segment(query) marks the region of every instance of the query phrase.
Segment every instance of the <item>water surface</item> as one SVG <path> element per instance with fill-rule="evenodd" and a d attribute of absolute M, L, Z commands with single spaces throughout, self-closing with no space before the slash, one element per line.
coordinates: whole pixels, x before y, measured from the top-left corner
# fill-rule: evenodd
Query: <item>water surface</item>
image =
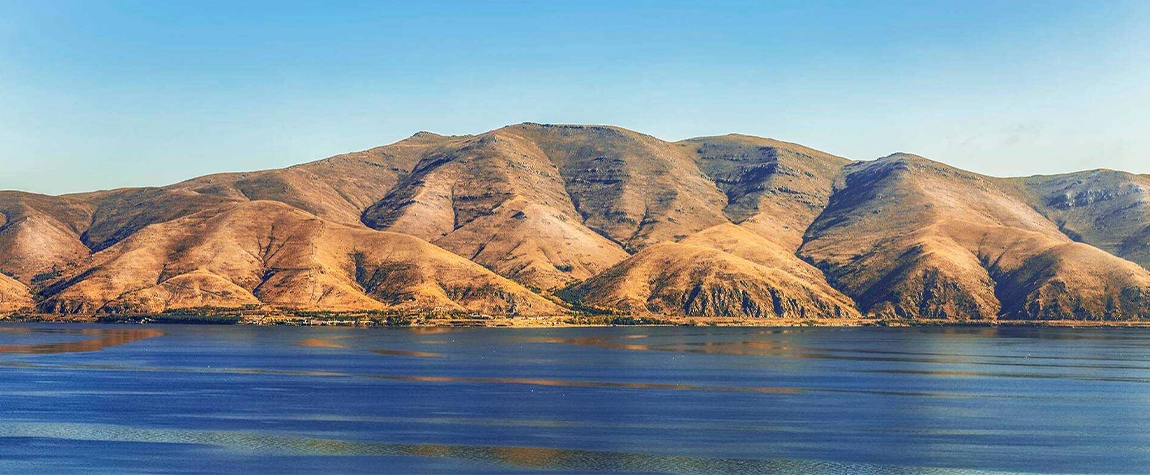
<path fill-rule="evenodd" d="M 1150 463 L 1150 331 L 1131 329 L 953 328 L 816 328 L 339 329 L 286 327 L 0 325 L 0 471 L 18 473 L 311 473 L 505 472 L 756 473 L 1147 472 Z"/>

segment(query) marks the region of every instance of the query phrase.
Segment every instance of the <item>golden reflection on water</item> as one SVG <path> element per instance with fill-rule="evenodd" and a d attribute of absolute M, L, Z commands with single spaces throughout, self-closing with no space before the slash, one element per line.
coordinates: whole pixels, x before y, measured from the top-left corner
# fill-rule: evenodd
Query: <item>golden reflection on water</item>
<path fill-rule="evenodd" d="M 391 356 L 415 357 L 422 358 L 441 358 L 445 355 L 438 353 L 414 351 L 400 350 L 377 349 L 370 352 L 377 354 Z"/>
<path fill-rule="evenodd" d="M 32 369 L 91 370 L 114 371 L 171 372 L 219 374 L 266 375 L 344 378 L 360 378 L 395 381 L 429 383 L 505 384 L 553 387 L 590 388 L 613 388 L 661 390 L 736 392 L 766 394 L 796 394 L 802 392 L 799 388 L 781 387 L 733 386 L 635 382 L 570 380 L 534 378 L 492 377 L 470 377 L 443 375 L 396 375 L 323 371 L 263 369 L 259 368 L 228 368 L 157 366 L 128 366 L 105 364 L 38 364 L 19 362 L 0 362 L 0 367 L 8 367 Z"/>
<path fill-rule="evenodd" d="M 586 336 L 582 337 L 547 337 L 525 338 L 524 342 L 561 344 L 633 351 L 650 351 L 680 353 L 772 357 L 797 359 L 837 360 L 850 361 L 974 365 L 1039 368 L 1131 369 L 1140 370 L 1150 370 L 1150 365 L 1122 364 L 1118 362 L 1145 362 L 1141 359 L 1128 359 L 1109 357 L 1102 358 L 1078 355 L 1069 356 L 989 354 L 885 350 L 861 348 L 840 349 L 790 345 L 768 340 L 677 342 L 657 344 L 638 344 L 613 341 L 613 337 Z M 956 329 L 944 329 L 943 334 L 967 336 L 973 335 L 994 336 L 1001 330 L 996 328 Z M 1101 363 L 1063 362 L 1065 360 L 1101 361 Z"/>
<path fill-rule="evenodd" d="M 52 354 L 102 351 L 107 348 L 165 335 L 162 331 L 151 329 L 42 329 L 18 327 L 0 328 L 4 332 L 20 333 L 76 334 L 95 337 L 84 340 L 21 345 L 0 345 L 0 354 Z"/>
<path fill-rule="evenodd" d="M 408 327 L 403 329 L 404 332 L 422 335 L 429 334 L 434 334 L 453 333 L 466 330 L 469 328 L 449 327 Z"/>
<path fill-rule="evenodd" d="M 800 393 L 801 389 L 786 387 L 769 387 L 723 386 L 635 382 L 593 381 L 563 380 L 532 378 L 484 377 L 428 376 L 374 375 L 366 375 L 370 378 L 392 380 L 437 383 L 460 383 L 505 384 L 558 387 L 584 387 L 670 390 L 703 391 L 741 392 L 772 394 L 795 394 Z"/>
<path fill-rule="evenodd" d="M 653 344 L 623 343 L 614 341 L 610 338 L 587 336 L 585 337 L 547 337 L 527 338 L 523 341 L 538 343 L 564 344 L 633 351 L 651 351 L 680 353 L 752 356 L 773 356 L 813 359 L 832 356 L 815 353 L 818 349 L 814 348 L 790 346 L 767 340 L 686 342 Z"/>
<path fill-rule="evenodd" d="M 580 346 L 589 346 L 601 348 L 643 351 L 658 349 L 646 344 L 626 344 L 613 342 L 608 339 L 601 337 L 585 336 L 587 337 L 535 337 L 523 338 L 522 341 L 533 343 L 569 344 Z"/>
<path fill-rule="evenodd" d="M 689 342 L 654 344 L 622 343 L 614 341 L 609 337 L 583 336 L 585 337 L 544 337 L 524 338 L 525 342 L 540 343 L 564 344 L 636 351 L 653 351 L 706 354 L 757 355 L 777 354 L 783 352 L 811 351 L 812 348 L 787 346 L 767 340 Z M 647 335 L 629 335 L 621 338 L 626 339 L 648 338 Z M 799 356 L 803 353 L 794 353 Z"/>
<path fill-rule="evenodd" d="M 328 339 L 311 338 L 313 339 L 306 339 L 298 341 L 295 345 L 302 347 L 316 348 L 337 349 L 343 349 L 347 346 Z"/>
<path fill-rule="evenodd" d="M 750 355 L 773 354 L 784 352 L 809 351 L 809 348 L 784 345 L 770 340 L 751 340 L 730 342 L 725 341 L 689 342 L 678 345 L 684 347 L 677 350 L 684 352 L 708 354 Z M 675 347 L 668 346 L 672 351 Z"/>

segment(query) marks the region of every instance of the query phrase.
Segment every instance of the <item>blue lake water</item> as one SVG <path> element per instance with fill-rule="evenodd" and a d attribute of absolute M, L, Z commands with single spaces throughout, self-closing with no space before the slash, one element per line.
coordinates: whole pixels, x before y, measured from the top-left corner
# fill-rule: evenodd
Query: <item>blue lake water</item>
<path fill-rule="evenodd" d="M 1148 472 L 1150 463 L 1150 331 L 1133 329 L 949 328 L 803 328 L 342 329 L 284 327 L 0 325 L 0 473 L 316 473 L 504 472 L 755 473 Z"/>

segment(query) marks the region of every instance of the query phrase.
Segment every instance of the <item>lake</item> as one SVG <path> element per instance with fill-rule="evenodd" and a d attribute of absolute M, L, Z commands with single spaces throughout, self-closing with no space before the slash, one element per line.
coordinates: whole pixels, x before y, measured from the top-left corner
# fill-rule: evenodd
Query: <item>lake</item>
<path fill-rule="evenodd" d="M 1000 328 L 732 328 L 642 327 L 535 329 L 383 329 L 151 325 L 0 325 L 0 471 L 8 473 L 353 473 L 468 472 L 780 473 L 1147 472 L 1150 462 L 1150 331 L 1134 329 Z"/>

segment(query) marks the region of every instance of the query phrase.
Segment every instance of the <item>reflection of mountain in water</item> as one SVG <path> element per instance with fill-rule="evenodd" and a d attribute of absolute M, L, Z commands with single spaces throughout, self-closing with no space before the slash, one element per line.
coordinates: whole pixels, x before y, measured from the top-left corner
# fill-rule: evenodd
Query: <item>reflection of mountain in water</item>
<path fill-rule="evenodd" d="M 7 328 L 0 327 L 0 331 L 7 332 L 24 333 L 59 334 L 77 334 L 91 337 L 85 340 L 19 345 L 0 345 L 0 353 L 31 354 L 47 354 L 89 352 L 99 351 L 109 347 L 122 345 L 140 340 L 158 337 L 164 335 L 163 331 L 152 329 L 46 329 L 17 327 Z"/>

